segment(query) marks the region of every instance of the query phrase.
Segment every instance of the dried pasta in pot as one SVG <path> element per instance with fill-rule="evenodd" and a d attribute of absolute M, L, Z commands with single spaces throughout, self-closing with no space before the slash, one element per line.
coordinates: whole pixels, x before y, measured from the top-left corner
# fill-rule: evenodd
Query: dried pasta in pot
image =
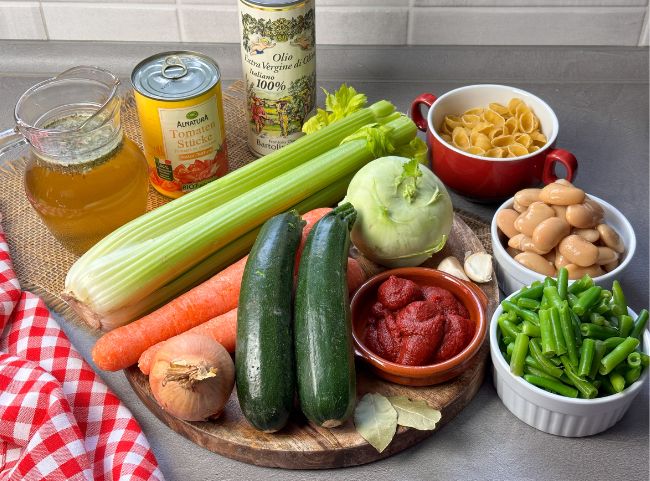
<path fill-rule="evenodd" d="M 539 150 L 548 142 L 547 137 L 541 132 L 539 119 L 523 100 L 518 98 L 513 98 L 505 105 L 498 103 L 491 103 L 485 108 L 479 107 L 473 108 L 457 115 L 446 115 L 439 129 L 442 140 L 468 153 L 485 157 L 498 158 L 507 158 L 520 157 Z"/>

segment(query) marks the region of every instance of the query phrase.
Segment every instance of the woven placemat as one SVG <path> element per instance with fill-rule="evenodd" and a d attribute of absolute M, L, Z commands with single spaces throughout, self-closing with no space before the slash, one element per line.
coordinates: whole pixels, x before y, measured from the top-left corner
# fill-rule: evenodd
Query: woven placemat
<path fill-rule="evenodd" d="M 66 273 L 78 257 L 64 249 L 51 234 L 32 208 L 25 195 L 23 181 L 24 159 L 20 158 L 0 165 L 0 211 L 3 215 L 2 221 L 12 257 L 14 269 L 23 289 L 29 290 L 42 297 L 49 306 L 68 320 L 85 325 L 59 295 L 63 290 Z M 244 106 L 245 86 L 241 80 L 231 85 L 223 94 L 223 101 L 229 164 L 229 172 L 256 159 L 248 149 L 246 137 L 247 125 Z M 122 109 L 122 122 L 125 133 L 142 148 L 142 142 L 134 99 L 127 96 Z M 490 251 L 490 242 L 489 225 L 478 217 L 463 211 L 455 212 L 473 230 L 488 252 Z M 151 187 L 148 202 L 148 210 L 153 209 L 169 201 Z"/>

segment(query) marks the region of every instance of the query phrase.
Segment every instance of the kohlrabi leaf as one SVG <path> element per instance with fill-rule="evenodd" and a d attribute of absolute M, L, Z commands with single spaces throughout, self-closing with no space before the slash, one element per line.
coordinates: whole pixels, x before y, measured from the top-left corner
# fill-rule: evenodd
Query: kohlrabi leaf
<path fill-rule="evenodd" d="M 318 109 L 316 115 L 305 122 L 302 128 L 303 133 L 309 134 L 319 130 L 324 127 L 337 121 L 357 111 L 366 106 L 367 100 L 365 95 L 357 92 L 353 87 L 349 87 L 344 83 L 338 90 L 333 93 L 329 93 L 324 88 L 326 110 Z"/>
<path fill-rule="evenodd" d="M 403 396 L 388 397 L 389 401 L 397 412 L 398 416 L 397 422 L 399 425 L 414 428 L 420 430 L 433 430 L 441 417 L 440 411 L 433 409 L 423 400 L 412 401 Z"/>
<path fill-rule="evenodd" d="M 410 203 L 413 201 L 417 193 L 418 178 L 422 176 L 419 166 L 421 166 L 415 157 L 409 161 L 404 163 L 402 167 L 402 173 L 396 180 L 396 188 L 401 188 L 403 197 Z"/>
<path fill-rule="evenodd" d="M 380 453 L 389 445 L 393 438 L 397 427 L 398 413 L 387 398 L 380 394 L 372 393 L 367 393 L 357 405 L 354 414 L 354 422 L 356 429 L 363 438 L 367 441 Z"/>

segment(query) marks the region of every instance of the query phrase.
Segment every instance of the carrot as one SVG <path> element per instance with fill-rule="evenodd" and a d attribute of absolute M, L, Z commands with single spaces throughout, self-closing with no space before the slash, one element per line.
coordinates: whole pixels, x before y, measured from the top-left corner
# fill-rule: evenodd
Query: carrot
<path fill-rule="evenodd" d="M 243 271 L 247 260 L 246 256 L 198 286 L 183 294 L 157 310 L 131 323 L 104 334 L 97 342 L 92 351 L 92 359 L 100 369 L 111 371 L 123 369 L 135 363 L 144 351 L 155 344 L 182 333 L 237 307 Z M 302 234 L 301 244 L 303 244 L 311 227 L 331 209 L 327 208 L 319 208 L 306 213 L 302 216 L 308 223 Z"/>
<path fill-rule="evenodd" d="M 294 276 L 297 275 L 301 255 L 309 233 L 315 224 L 323 217 L 334 209 L 327 207 L 329 208 L 318 208 L 310 211 L 302 215 L 302 219 L 306 222 L 303 228 L 301 240 L 297 250 L 294 267 Z"/>
<path fill-rule="evenodd" d="M 349 294 L 353 295 L 360 286 L 367 280 L 367 276 L 365 272 L 357 260 L 350 257 L 348 257 L 347 268 L 347 281 Z"/>
<path fill-rule="evenodd" d="M 233 353 L 235 349 L 237 322 L 237 310 L 236 308 L 229 311 L 191 329 L 178 335 L 184 335 L 190 333 L 205 335 L 220 343 L 228 352 Z M 160 342 L 150 347 L 142 353 L 138 361 L 138 366 L 145 375 L 149 375 L 153 359 L 162 346 L 167 342 L 173 338 Z"/>

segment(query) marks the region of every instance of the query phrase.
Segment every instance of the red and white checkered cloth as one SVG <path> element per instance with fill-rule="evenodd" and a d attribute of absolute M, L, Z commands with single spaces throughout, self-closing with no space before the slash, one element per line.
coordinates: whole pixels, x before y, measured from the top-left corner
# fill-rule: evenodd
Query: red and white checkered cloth
<path fill-rule="evenodd" d="M 41 299 L 29 292 L 22 292 L 12 267 L 3 231 L 0 226 L 0 480 L 49 480 L 164 480 L 155 458 L 141 429 L 131 413 L 109 389 L 74 348 Z"/>

